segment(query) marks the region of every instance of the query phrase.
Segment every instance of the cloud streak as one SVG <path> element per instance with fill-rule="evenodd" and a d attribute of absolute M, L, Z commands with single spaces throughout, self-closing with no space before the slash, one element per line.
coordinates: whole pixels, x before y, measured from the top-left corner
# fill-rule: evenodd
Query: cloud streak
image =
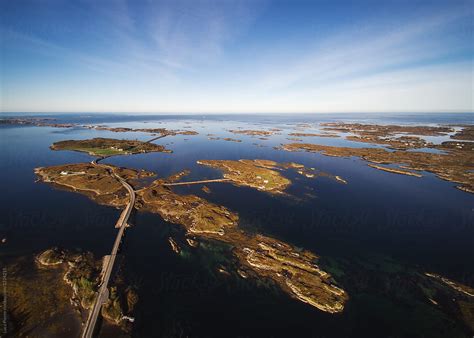
<path fill-rule="evenodd" d="M 331 29 L 312 28 L 311 23 L 322 19 L 327 14 L 316 7 L 308 16 L 296 5 L 289 3 L 282 7 L 263 1 L 172 1 L 134 2 L 119 0 L 104 2 L 87 1 L 23 13 L 20 20 L 10 19 L 0 25 L 3 52 L 2 111 L 34 110 L 36 98 L 37 110 L 47 111 L 51 109 L 68 110 L 176 112 L 331 111 L 473 110 L 472 59 L 474 48 L 466 38 L 472 38 L 472 10 L 462 4 L 443 8 L 423 9 L 409 15 L 401 13 L 373 18 L 354 14 L 343 24 L 334 19 Z M 26 101 L 24 92 L 32 92 Z M 44 98 L 48 90 L 55 93 Z"/>
<path fill-rule="evenodd" d="M 386 28 L 382 25 L 369 24 L 365 23 L 366 27 L 362 33 L 344 32 L 340 35 L 327 37 L 324 42 L 318 42 L 318 47 L 301 49 L 302 58 L 288 65 L 287 60 L 279 60 L 279 67 L 275 65 L 265 74 L 260 75 L 261 80 L 258 84 L 262 90 L 276 90 L 290 87 L 302 82 L 313 86 L 325 85 L 330 81 L 343 81 L 352 77 L 369 76 L 375 73 L 382 73 L 395 67 L 405 68 L 412 67 L 418 63 L 429 62 L 466 49 L 466 46 L 457 46 L 448 48 L 442 41 L 424 40 L 423 37 L 447 26 L 458 20 L 469 19 L 469 14 L 459 11 L 445 15 L 436 15 L 421 21 L 403 22 L 397 27 L 390 27 Z"/>

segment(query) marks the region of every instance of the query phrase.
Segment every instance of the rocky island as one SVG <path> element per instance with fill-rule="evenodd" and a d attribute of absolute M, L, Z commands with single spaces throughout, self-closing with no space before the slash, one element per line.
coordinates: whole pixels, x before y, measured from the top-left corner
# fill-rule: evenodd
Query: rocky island
<path fill-rule="evenodd" d="M 398 169 L 387 167 L 369 163 L 368 166 L 376 169 L 392 173 L 417 177 L 422 177 L 422 175 L 418 173 L 411 171 Z"/>
<path fill-rule="evenodd" d="M 337 134 L 331 133 L 309 133 L 297 132 L 293 132 L 288 134 L 289 136 L 302 137 L 341 137 Z"/>
<path fill-rule="evenodd" d="M 235 142 L 239 143 L 243 141 L 239 139 L 237 139 L 227 137 L 223 138 L 219 137 L 211 137 L 213 136 L 207 138 L 210 140 L 222 140 L 231 142 Z"/>
<path fill-rule="evenodd" d="M 463 125 L 460 130 L 456 131 L 456 133 L 450 136 L 450 138 L 458 140 L 474 141 L 474 126 L 472 125 Z"/>
<path fill-rule="evenodd" d="M 411 126 L 383 125 L 352 123 L 336 122 L 338 123 L 322 123 L 323 130 L 332 132 L 347 133 L 346 139 L 352 141 L 376 144 L 385 145 L 393 149 L 401 150 L 433 147 L 433 143 L 425 141 L 421 136 L 445 136 L 455 131 L 452 127 L 446 126 Z"/>
<path fill-rule="evenodd" d="M 36 260 L 41 267 L 57 266 L 64 272 L 63 279 L 66 284 L 70 286 L 72 290 L 71 303 L 81 312 L 90 309 L 94 302 L 97 290 L 101 280 L 101 270 L 104 264 L 105 257 L 101 260 L 96 260 L 91 253 L 87 252 L 81 253 L 76 253 L 54 247 L 41 253 L 37 256 Z M 122 325 L 124 329 L 127 329 L 129 319 L 137 300 L 137 296 L 133 289 L 121 282 L 122 278 L 117 278 L 118 283 L 110 287 L 109 298 L 102 308 L 102 314 L 105 319 L 115 325 Z"/>
<path fill-rule="evenodd" d="M 69 250 L 54 247 L 36 253 L 33 257 L 29 255 L 19 257 L 5 264 L 3 268 L 8 269 L 8 287 L 2 296 L 8 297 L 9 306 L 5 309 L 8 317 L 8 323 L 10 330 L 8 336 L 23 337 L 69 337 L 79 330 L 82 323 L 87 316 L 88 310 L 94 302 L 97 287 L 101 280 L 101 275 L 104 259 L 97 259 L 89 251 Z M 131 328 L 131 315 L 138 300 L 137 294 L 122 273 L 118 272 L 110 288 L 110 296 L 102 310 L 102 316 L 108 323 L 118 326 L 123 333 L 130 332 Z M 59 321 L 65 325 L 58 325 Z"/>
<path fill-rule="evenodd" d="M 370 163 L 370 166 L 376 169 L 398 174 L 420 177 L 419 171 L 425 171 L 433 173 L 438 177 L 444 180 L 457 183 L 456 188 L 467 192 L 474 193 L 474 143 L 467 141 L 446 141 L 436 144 L 428 142 L 417 136 L 407 135 L 399 136 L 398 133 L 413 134 L 424 136 L 445 136 L 455 131 L 452 127 L 444 126 L 433 127 L 419 126 L 371 125 L 361 124 L 326 123 L 324 129 L 339 132 L 348 132 L 357 134 L 360 136 L 346 136 L 349 140 L 383 145 L 396 150 L 392 151 L 381 148 L 362 148 L 340 147 L 306 143 L 292 143 L 281 146 L 281 150 L 294 151 L 302 150 L 310 152 L 319 152 L 327 156 L 344 157 L 356 156 Z M 378 164 L 396 164 L 399 168 L 387 168 Z M 414 151 L 418 148 L 432 148 L 434 152 L 426 151 Z M 465 135 L 461 130 L 454 135 Z M 463 128 L 470 130 L 471 126 Z"/>
<path fill-rule="evenodd" d="M 238 186 L 245 186 L 275 194 L 281 194 L 291 183 L 291 181 L 283 176 L 277 171 L 273 169 L 277 162 L 260 160 L 241 160 L 237 161 L 225 160 L 201 160 L 196 163 L 218 169 L 223 172 L 223 177 L 229 180 L 234 184 Z"/>
<path fill-rule="evenodd" d="M 429 136 L 438 136 L 445 135 L 454 131 L 453 127 L 447 126 L 423 126 L 401 125 L 388 125 L 368 124 L 356 123 L 334 122 L 329 122 L 327 123 L 321 123 L 322 129 L 332 132 L 337 132 L 350 133 L 362 135 L 374 135 L 382 137 L 399 134 L 405 134 Z"/>
<path fill-rule="evenodd" d="M 472 170 L 474 163 L 474 152 L 460 149 L 452 150 L 445 154 L 422 152 L 396 151 L 391 152 L 380 148 L 358 148 L 327 146 L 314 144 L 302 143 L 293 143 L 282 146 L 282 150 L 293 151 L 297 151 L 302 150 L 310 152 L 319 152 L 326 156 L 345 157 L 355 156 L 376 164 L 398 164 L 401 169 L 407 169 L 417 171 L 426 171 L 431 172 L 440 178 L 447 181 L 458 183 L 457 188 L 463 191 L 474 193 L 474 173 Z M 397 174 L 404 173 L 398 169 Z M 383 170 L 388 171 L 385 167 Z"/>
<path fill-rule="evenodd" d="M 232 130 L 227 130 L 230 132 L 236 134 L 242 134 L 252 136 L 270 136 L 276 133 L 278 131 L 272 130 L 267 131 L 263 130 L 251 130 L 239 129 L 236 129 Z"/>

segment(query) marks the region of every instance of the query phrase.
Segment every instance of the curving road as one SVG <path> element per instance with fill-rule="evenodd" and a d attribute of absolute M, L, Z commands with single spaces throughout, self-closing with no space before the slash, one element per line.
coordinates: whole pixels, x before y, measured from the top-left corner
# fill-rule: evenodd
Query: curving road
<path fill-rule="evenodd" d="M 113 268 L 114 263 L 120 244 L 123 235 L 129 218 L 134 206 L 136 197 L 134 189 L 123 179 L 119 176 L 115 174 L 113 167 L 106 165 L 97 163 L 98 160 L 94 160 L 90 163 L 95 166 L 100 166 L 107 169 L 110 173 L 113 176 L 126 188 L 129 194 L 129 202 L 122 212 L 116 225 L 119 229 L 109 259 L 107 260 L 105 269 L 102 278 L 102 282 L 98 291 L 97 296 L 92 309 L 90 312 L 83 331 L 82 336 L 84 338 L 89 338 L 93 336 L 96 324 L 102 305 L 106 303 L 109 297 L 108 286 L 109 281 Z"/>

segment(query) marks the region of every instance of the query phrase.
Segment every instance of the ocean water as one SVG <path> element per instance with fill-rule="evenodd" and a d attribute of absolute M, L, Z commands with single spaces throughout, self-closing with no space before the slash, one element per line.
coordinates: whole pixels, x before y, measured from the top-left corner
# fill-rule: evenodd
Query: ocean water
<path fill-rule="evenodd" d="M 178 255 L 171 250 L 167 240 L 171 235 L 185 248 L 183 228 L 163 221 L 157 214 L 134 213 L 121 246 L 119 265 L 140 294 L 132 335 L 138 337 L 161 336 L 386 336 L 388 329 L 393 336 L 430 336 L 465 333 L 456 322 L 449 321 L 441 311 L 421 305 L 414 292 L 402 297 L 397 295 L 398 285 L 384 285 L 394 277 L 385 267 L 389 264 L 405 271 L 435 272 L 474 287 L 474 196 L 454 188 L 455 184 L 441 180 L 427 172 L 420 178 L 392 174 L 368 167 L 366 162 L 355 158 L 335 158 L 313 153 L 284 151 L 273 148 L 290 141 L 288 134 L 302 128 L 297 124 L 308 123 L 312 126 L 300 132 L 320 132 L 319 122 L 339 121 L 386 124 L 473 124 L 474 114 L 461 114 L 398 114 L 384 115 L 368 114 L 322 115 L 300 114 L 256 115 L 185 115 L 128 116 L 108 114 L 43 114 L 64 122 L 138 128 L 165 128 L 197 131 L 199 136 L 178 135 L 158 139 L 155 143 L 164 145 L 174 153 L 152 153 L 108 158 L 104 162 L 120 166 L 151 170 L 161 178 L 188 168 L 191 172 L 188 180 L 221 177 L 218 171 L 195 164 L 200 159 L 269 159 L 279 162 L 297 162 L 344 178 L 349 184 L 343 185 L 327 178 L 308 179 L 288 171 L 283 173 L 294 182 L 288 191 L 294 198 L 276 197 L 250 189 L 223 183 L 210 184 L 211 194 L 202 193 L 199 186 L 177 187 L 176 192 L 195 194 L 239 213 L 241 227 L 249 231 L 262 233 L 311 251 L 321 257 L 321 266 L 332 272 L 339 283 L 351 297 L 344 312 L 337 315 L 326 314 L 292 298 L 267 282 L 245 280 L 217 273 L 217 267 L 235 264 L 225 247 L 210 245 Z M 70 129 L 23 126 L 0 126 L 1 153 L 0 158 L 1 181 L 4 193 L 0 195 L 0 237 L 8 239 L 2 247 L 0 257 L 4 263 L 25 255 L 32 255 L 52 246 L 92 251 L 98 258 L 109 253 L 115 237 L 114 225 L 120 210 L 97 205 L 86 197 L 35 182 L 34 167 L 91 161 L 91 156 L 75 152 L 49 150 L 49 146 L 55 141 L 99 137 L 126 138 L 146 140 L 152 137 L 145 133 L 117 133 L 79 128 Z M 304 142 L 336 146 L 367 147 L 372 145 L 348 141 L 343 138 L 305 137 Z M 266 140 L 227 131 L 237 129 L 283 129 Z M 208 139 L 209 135 L 242 139 L 240 143 Z M 113 328 L 104 325 L 100 336 L 115 336 Z"/>

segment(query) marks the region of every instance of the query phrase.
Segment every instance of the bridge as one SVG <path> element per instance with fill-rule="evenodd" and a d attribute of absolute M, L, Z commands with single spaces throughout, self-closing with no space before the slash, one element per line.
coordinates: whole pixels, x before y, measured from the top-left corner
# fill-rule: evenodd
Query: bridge
<path fill-rule="evenodd" d="M 82 338 L 92 338 L 95 330 L 97 321 L 101 308 L 108 300 L 109 296 L 108 285 L 113 268 L 116 256 L 129 218 L 134 206 L 136 197 L 134 189 L 121 177 L 114 172 L 114 167 L 98 163 L 102 158 L 92 160 L 91 165 L 103 167 L 127 189 L 129 196 L 129 202 L 121 214 L 115 226 L 117 228 L 119 228 L 112 250 L 111 254 L 105 257 L 103 266 L 101 282 L 92 308 L 89 314 L 82 333 Z M 213 179 L 187 182 L 165 183 L 163 185 L 168 186 L 172 186 L 209 183 L 230 181 L 230 179 Z M 159 138 L 166 136 L 166 135 L 158 137 Z"/>
<path fill-rule="evenodd" d="M 183 182 L 167 183 L 163 183 L 160 185 L 167 186 L 176 186 L 185 185 L 200 184 L 213 183 L 222 182 L 226 182 L 231 181 L 231 179 L 223 178 L 221 179 L 215 179 L 203 180 L 195 181 Z"/>
<path fill-rule="evenodd" d="M 169 133 L 162 133 L 162 134 L 149 140 L 145 141 L 145 143 L 150 143 L 154 141 L 165 137 L 171 134 Z"/>
<path fill-rule="evenodd" d="M 82 334 L 82 338 L 91 338 L 93 335 L 98 317 L 103 304 L 107 303 L 109 296 L 108 285 L 113 268 L 116 256 L 129 218 L 134 206 L 136 198 L 134 189 L 123 179 L 115 173 L 113 167 L 106 165 L 97 163 L 98 160 L 94 160 L 90 163 L 95 166 L 100 166 L 107 169 L 110 173 L 113 176 L 127 189 L 129 196 L 129 202 L 121 214 L 115 226 L 119 229 L 111 253 L 105 260 L 101 282 L 95 301 L 85 324 Z"/>

